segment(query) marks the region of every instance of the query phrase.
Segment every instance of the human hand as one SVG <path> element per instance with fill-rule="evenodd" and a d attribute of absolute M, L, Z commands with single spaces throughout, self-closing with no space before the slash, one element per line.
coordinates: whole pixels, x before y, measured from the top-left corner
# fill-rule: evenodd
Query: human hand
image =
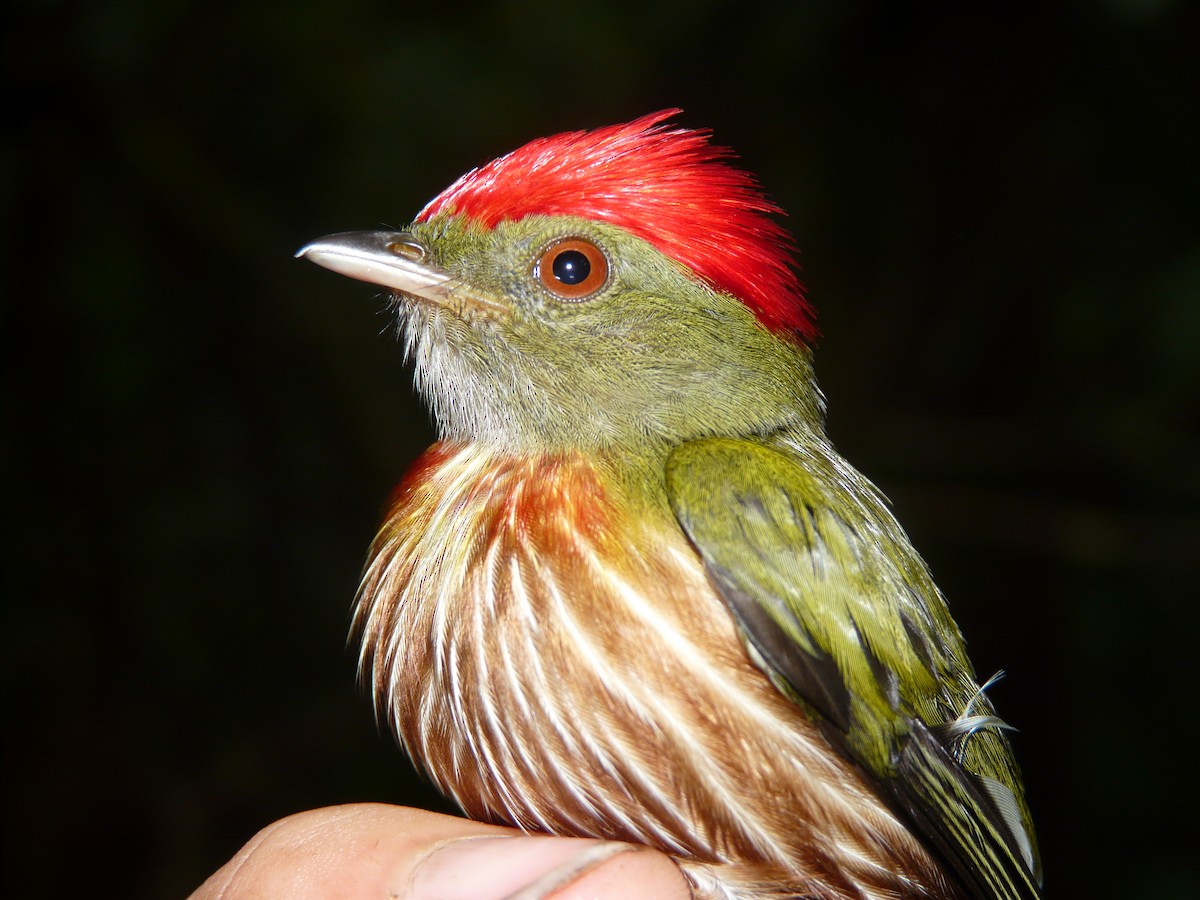
<path fill-rule="evenodd" d="M 379 804 L 351 804 L 299 813 L 265 827 L 193 894 L 191 900 L 238 900 L 242 898 L 388 898 L 392 900 L 550 900 L 596 900 L 641 897 L 687 900 L 691 893 L 679 869 L 662 853 L 636 845 L 596 840 L 527 835 L 516 830 L 415 809 Z"/>

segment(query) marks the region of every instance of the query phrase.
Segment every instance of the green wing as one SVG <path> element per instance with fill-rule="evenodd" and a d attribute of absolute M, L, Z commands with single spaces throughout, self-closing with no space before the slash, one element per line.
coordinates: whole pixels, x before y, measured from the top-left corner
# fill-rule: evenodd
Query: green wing
<path fill-rule="evenodd" d="M 882 796 L 957 874 L 970 895 L 979 898 L 1038 898 L 1037 851 L 1017 771 L 999 720 L 974 678 L 961 635 L 927 570 L 874 488 L 821 441 L 790 438 L 771 446 L 748 440 L 713 438 L 680 445 L 667 461 L 667 490 L 676 515 L 738 623 L 753 657 L 778 688 L 812 713 L 834 744 L 874 775 Z"/>

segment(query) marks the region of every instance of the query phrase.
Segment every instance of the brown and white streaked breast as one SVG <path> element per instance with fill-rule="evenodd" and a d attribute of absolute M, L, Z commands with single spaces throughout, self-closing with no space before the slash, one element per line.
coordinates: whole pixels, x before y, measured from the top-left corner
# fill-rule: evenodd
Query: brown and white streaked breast
<path fill-rule="evenodd" d="M 627 516 L 582 455 L 515 458 L 474 445 L 439 444 L 427 451 L 402 484 L 372 550 L 355 618 L 362 641 L 361 668 L 373 685 L 378 704 L 413 757 L 472 818 L 513 823 L 528 830 L 642 842 L 680 857 L 702 897 L 763 898 L 809 893 L 819 897 L 952 896 L 936 865 L 871 791 L 856 768 L 831 749 L 800 709 L 779 694 L 751 662 L 701 563 L 673 521 Z"/>

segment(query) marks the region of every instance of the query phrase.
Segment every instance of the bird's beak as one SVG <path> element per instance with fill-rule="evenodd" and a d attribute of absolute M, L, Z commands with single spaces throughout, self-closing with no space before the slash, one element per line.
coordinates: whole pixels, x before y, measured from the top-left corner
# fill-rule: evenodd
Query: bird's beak
<path fill-rule="evenodd" d="M 508 307 L 493 296 L 473 288 L 440 267 L 427 262 L 429 253 L 425 245 L 406 232 L 369 231 L 339 233 L 318 239 L 300 249 L 296 255 L 340 274 L 391 289 L 404 296 L 445 308 L 465 317 L 474 314 L 503 314 Z"/>

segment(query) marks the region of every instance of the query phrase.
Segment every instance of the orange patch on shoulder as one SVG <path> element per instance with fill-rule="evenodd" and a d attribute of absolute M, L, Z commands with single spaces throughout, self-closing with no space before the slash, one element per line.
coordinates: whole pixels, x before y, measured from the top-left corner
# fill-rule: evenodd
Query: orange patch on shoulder
<path fill-rule="evenodd" d="M 609 532 L 613 521 L 611 505 L 594 465 L 579 453 L 536 456 L 490 454 L 484 459 L 464 445 L 438 442 L 420 456 L 391 494 L 388 519 L 410 516 L 404 508 L 441 502 L 454 493 L 463 507 L 473 509 L 483 543 L 493 539 L 504 529 L 516 528 L 549 550 L 564 549 L 574 542 L 571 535 L 582 535 L 595 542 Z"/>

